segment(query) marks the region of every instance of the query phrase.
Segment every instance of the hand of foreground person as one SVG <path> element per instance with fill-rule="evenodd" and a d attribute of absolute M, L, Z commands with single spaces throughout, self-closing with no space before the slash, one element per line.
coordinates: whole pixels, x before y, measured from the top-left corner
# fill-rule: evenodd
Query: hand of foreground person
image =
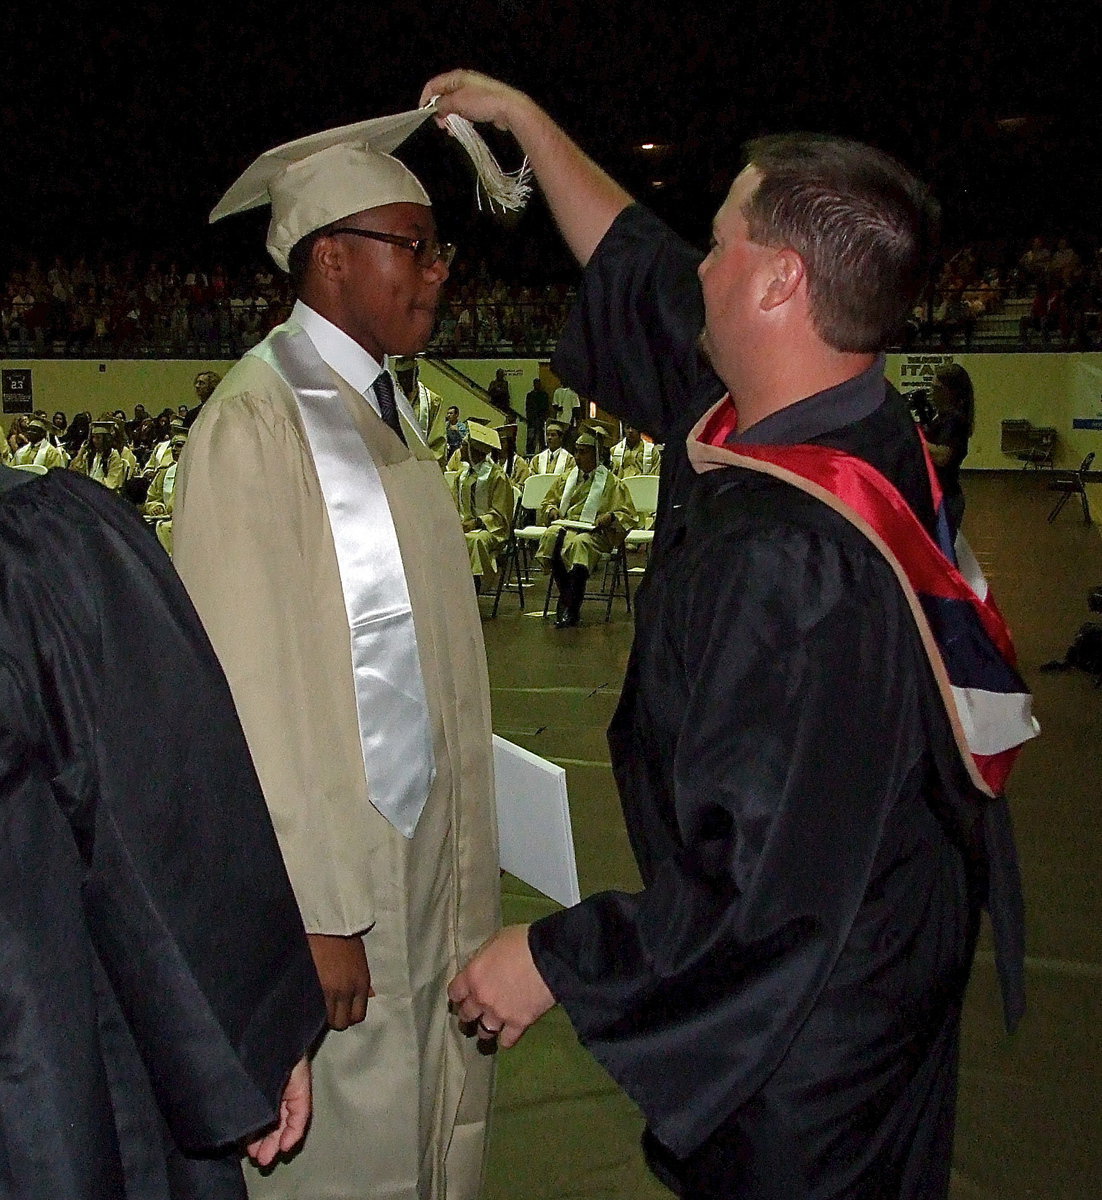
<path fill-rule="evenodd" d="M 301 1141 L 311 1114 L 312 1105 L 311 1072 L 308 1059 L 304 1056 L 292 1070 L 281 1099 L 277 1126 L 264 1136 L 248 1144 L 246 1149 L 249 1157 L 261 1167 L 269 1166 L 278 1153 L 287 1153 Z"/>
<path fill-rule="evenodd" d="M 362 940 L 359 936 L 308 934 L 308 940 L 317 973 L 325 996 L 329 1027 L 334 1030 L 343 1030 L 365 1019 L 368 999 L 375 994 L 371 984 L 371 976 Z"/>
<path fill-rule="evenodd" d="M 448 995 L 456 1013 L 464 1021 L 477 1024 L 478 1038 L 485 1040 L 497 1039 L 500 1047 L 507 1049 L 515 1045 L 526 1030 L 555 1005 L 555 999 L 535 965 L 528 944 L 528 925 L 506 926 L 485 943 L 449 984 Z"/>
<path fill-rule="evenodd" d="M 424 87 L 419 102 L 422 106 L 435 96 L 439 96 L 436 121 L 444 129 L 443 117 L 453 113 L 472 121 L 492 122 L 501 130 L 511 129 L 511 121 L 522 106 L 532 103 L 525 94 L 493 78 L 473 71 L 460 69 L 446 72 L 433 77 Z"/>

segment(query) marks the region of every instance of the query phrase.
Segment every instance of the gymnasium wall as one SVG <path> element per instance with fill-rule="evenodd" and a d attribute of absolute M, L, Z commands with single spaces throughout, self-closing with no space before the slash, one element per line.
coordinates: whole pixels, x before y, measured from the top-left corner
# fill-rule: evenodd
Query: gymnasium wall
<path fill-rule="evenodd" d="M 1019 466 L 999 449 L 1002 419 L 1027 419 L 1035 425 L 1057 428 L 1055 466 L 1075 467 L 1089 450 L 1097 450 L 1102 458 L 1102 353 L 1015 353 L 921 353 L 888 355 L 887 377 L 903 391 L 929 385 L 937 364 L 954 360 L 970 372 L 976 394 L 976 426 L 966 465 L 969 469 L 1004 469 Z M 194 405 L 193 379 L 200 370 L 211 369 L 224 374 L 232 364 L 218 361 L 172 360 L 10 360 L 0 362 L 3 382 L 3 413 L 6 424 L 30 384 L 31 408 L 71 415 L 85 408 L 94 414 L 122 407 L 129 416 L 137 402 L 155 414 L 166 406 Z M 534 377 L 541 374 L 550 392 L 555 382 L 539 359 L 454 359 L 456 369 L 484 389 L 501 367 L 510 383 L 513 407 L 523 413 L 524 397 Z M 425 364 L 423 380 L 449 403 L 458 403 L 463 416 L 481 416 L 499 425 L 500 415 L 457 380 Z"/>

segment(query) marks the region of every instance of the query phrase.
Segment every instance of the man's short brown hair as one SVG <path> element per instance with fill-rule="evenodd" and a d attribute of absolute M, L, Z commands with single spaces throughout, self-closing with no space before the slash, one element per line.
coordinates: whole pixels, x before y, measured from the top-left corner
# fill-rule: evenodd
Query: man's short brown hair
<path fill-rule="evenodd" d="M 761 173 L 761 182 L 743 209 L 750 239 L 761 245 L 791 247 L 804 259 L 812 318 L 819 336 L 836 350 L 848 352 L 879 352 L 887 347 L 905 323 L 927 279 L 940 223 L 940 208 L 925 186 L 892 157 L 863 143 L 825 135 L 794 133 L 757 138 L 745 146 L 748 163 Z"/>

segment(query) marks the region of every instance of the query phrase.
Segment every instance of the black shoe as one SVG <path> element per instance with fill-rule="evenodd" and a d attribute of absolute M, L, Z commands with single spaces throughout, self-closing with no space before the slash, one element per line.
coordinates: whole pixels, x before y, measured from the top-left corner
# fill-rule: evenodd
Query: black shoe
<path fill-rule="evenodd" d="M 556 617 L 553 628 L 560 629 L 576 627 L 580 624 L 580 618 L 578 614 L 567 611 Z"/>

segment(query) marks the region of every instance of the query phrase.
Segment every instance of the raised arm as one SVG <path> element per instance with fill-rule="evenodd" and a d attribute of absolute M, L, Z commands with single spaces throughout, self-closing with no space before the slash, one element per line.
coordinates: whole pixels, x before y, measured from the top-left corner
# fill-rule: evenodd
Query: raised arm
<path fill-rule="evenodd" d="M 533 100 L 523 93 L 495 79 L 472 71 L 456 70 L 436 76 L 423 87 L 421 104 L 438 95 L 438 124 L 452 112 L 475 122 L 489 122 L 513 134 L 529 161 L 563 237 L 583 267 L 619 213 L 634 201 L 632 196 L 595 164 Z"/>

